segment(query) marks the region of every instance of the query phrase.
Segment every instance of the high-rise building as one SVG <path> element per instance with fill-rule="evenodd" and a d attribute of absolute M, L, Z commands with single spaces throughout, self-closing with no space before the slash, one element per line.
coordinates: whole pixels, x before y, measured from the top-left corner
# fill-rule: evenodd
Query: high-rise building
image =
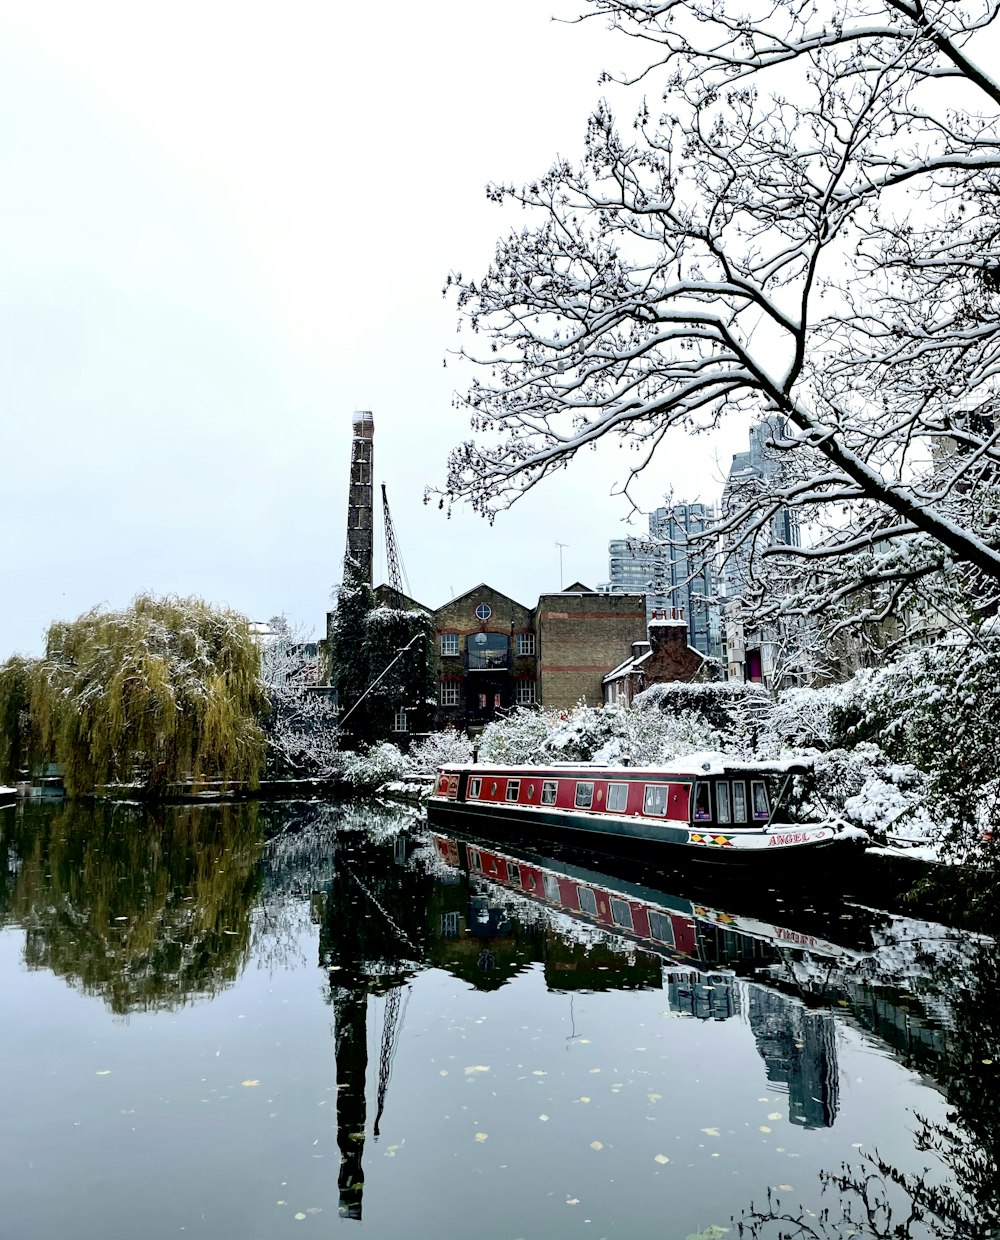
<path fill-rule="evenodd" d="M 800 545 L 800 532 L 797 512 L 783 507 L 774 512 L 765 528 L 750 535 L 729 534 L 723 540 L 721 581 L 724 598 L 723 614 L 728 678 L 774 685 L 776 677 L 776 653 L 782 641 L 782 630 L 776 625 L 752 629 L 745 626 L 738 602 L 755 582 L 754 557 L 765 547 L 796 547 Z M 734 454 L 722 499 L 722 512 L 727 517 L 753 501 L 755 493 L 772 483 L 782 471 L 782 457 L 775 445 L 784 432 L 785 420 L 779 416 L 772 416 L 751 427 L 748 451 Z"/>
<path fill-rule="evenodd" d="M 689 503 L 660 508 L 649 515 L 649 536 L 614 540 L 609 545 L 609 580 L 602 588 L 614 593 L 639 591 L 646 594 L 647 619 L 657 613 L 681 611 L 688 625 L 688 643 L 708 658 L 721 656 L 721 629 L 714 552 L 711 542 L 698 539 L 710 526 L 715 516 L 714 508 L 700 503 Z"/>

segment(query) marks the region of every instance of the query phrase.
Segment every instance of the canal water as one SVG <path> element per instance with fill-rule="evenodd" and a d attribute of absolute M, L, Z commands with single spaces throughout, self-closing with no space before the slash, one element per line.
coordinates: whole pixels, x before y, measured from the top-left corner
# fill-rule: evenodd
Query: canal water
<path fill-rule="evenodd" d="M 1000 1012 L 993 942 L 809 883 L 799 892 L 723 887 L 578 851 L 430 832 L 410 808 L 350 805 L 179 807 L 148 814 L 134 806 L 31 805 L 0 810 L 0 1043 L 5 1121 L 0 1129 L 0 1236 L 8 1240 L 320 1236 L 507 1240 L 568 1237 L 697 1238 L 989 1237 L 1000 1224 L 996 1159 Z"/>

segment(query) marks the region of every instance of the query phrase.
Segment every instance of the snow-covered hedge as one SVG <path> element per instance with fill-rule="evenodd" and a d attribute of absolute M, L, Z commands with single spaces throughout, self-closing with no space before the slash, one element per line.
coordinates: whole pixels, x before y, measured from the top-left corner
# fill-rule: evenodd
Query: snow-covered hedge
<path fill-rule="evenodd" d="M 413 744 L 407 755 L 409 769 L 416 774 L 434 773 L 442 764 L 467 762 L 471 759 L 473 750 L 472 743 L 464 733 L 460 733 L 450 727 L 438 732 L 433 732 Z"/>
<path fill-rule="evenodd" d="M 360 752 L 343 751 L 342 756 L 344 781 L 355 792 L 376 790 L 387 784 L 402 779 L 408 768 L 407 759 L 395 745 L 384 741 Z"/>

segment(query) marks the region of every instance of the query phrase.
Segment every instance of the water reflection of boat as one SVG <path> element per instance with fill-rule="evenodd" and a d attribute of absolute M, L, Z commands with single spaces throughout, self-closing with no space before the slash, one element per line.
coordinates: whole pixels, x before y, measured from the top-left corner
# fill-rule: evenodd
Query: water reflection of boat
<path fill-rule="evenodd" d="M 613 843 L 651 847 L 691 860 L 717 862 L 729 867 L 751 864 L 771 870 L 808 859 L 827 864 L 834 858 L 854 856 L 869 838 L 865 832 L 833 816 L 811 822 L 788 821 L 788 807 L 796 782 L 810 772 L 808 762 L 762 763 L 724 760 L 717 755 L 705 755 L 650 769 L 587 763 L 538 766 L 442 765 L 427 807 L 428 822 L 441 827 L 456 822 L 478 829 L 482 824 L 574 834 Z"/>
<path fill-rule="evenodd" d="M 571 863 L 458 836 L 435 833 L 434 838 L 438 855 L 448 866 L 487 878 L 527 899 L 635 943 L 656 954 L 700 968 L 758 968 L 775 960 L 779 949 L 793 948 L 830 960 L 853 962 L 866 954 L 852 947 L 839 945 L 806 930 L 797 930 L 752 916 L 729 912 L 709 904 L 661 892 L 639 883 Z"/>

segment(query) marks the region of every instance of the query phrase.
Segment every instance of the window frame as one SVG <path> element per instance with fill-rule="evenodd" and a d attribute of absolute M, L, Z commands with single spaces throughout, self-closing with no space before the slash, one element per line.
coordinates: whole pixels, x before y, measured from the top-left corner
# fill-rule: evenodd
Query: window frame
<path fill-rule="evenodd" d="M 536 701 L 536 680 L 518 680 L 515 685 L 515 696 L 516 704 L 521 705 L 533 705 Z"/>
<path fill-rule="evenodd" d="M 510 778 L 506 781 L 505 794 L 504 798 L 505 802 L 517 802 L 519 798 L 521 781 L 519 778 Z"/>
<path fill-rule="evenodd" d="M 593 808 L 595 787 L 594 781 L 587 781 L 576 781 L 574 795 L 574 809 L 588 810 Z M 589 788 L 589 799 L 584 803 L 581 802 L 581 791 Z"/>
<path fill-rule="evenodd" d="M 692 807 L 692 822 L 712 822 L 712 789 L 710 781 L 704 780 L 696 780 L 694 785 Z M 707 804 L 707 811 L 699 811 L 699 794 L 703 788 Z"/>
<path fill-rule="evenodd" d="M 458 657 L 460 653 L 460 640 L 458 632 L 452 631 L 445 631 L 440 634 L 439 650 L 441 657 Z M 453 644 L 455 649 L 446 648 L 446 642 L 449 647 Z"/>
<path fill-rule="evenodd" d="M 735 825 L 746 825 L 749 820 L 748 816 L 749 808 L 746 784 L 746 780 L 731 780 L 732 794 L 732 804 L 733 816 L 732 820 Z M 738 802 L 742 802 L 742 813 L 739 807 Z"/>
<path fill-rule="evenodd" d="M 716 822 L 721 825 L 729 825 L 732 821 L 732 801 L 729 781 L 719 781 L 716 786 Z"/>
<path fill-rule="evenodd" d="M 406 709 L 405 707 L 399 707 L 394 711 L 393 726 L 393 733 L 408 733 L 409 731 Z"/>
<path fill-rule="evenodd" d="M 543 780 L 540 797 L 540 804 L 544 806 L 556 806 L 558 797 L 558 780 Z"/>
<path fill-rule="evenodd" d="M 456 681 L 442 681 L 440 684 L 440 705 L 443 707 L 456 707 L 460 705 L 460 683 Z"/>
<path fill-rule="evenodd" d="M 467 799 L 479 799 L 481 795 L 482 785 L 482 777 L 470 777 L 467 793 Z"/>
<path fill-rule="evenodd" d="M 615 813 L 624 813 L 627 809 L 629 784 L 625 782 L 608 782 L 605 803 L 606 810 Z M 612 803 L 613 799 L 622 801 L 621 806 Z"/>
<path fill-rule="evenodd" d="M 644 785 L 643 800 L 643 815 L 650 817 L 666 817 L 668 794 L 667 785 L 657 783 Z M 653 794 L 652 800 L 660 805 L 660 808 L 656 808 L 655 803 L 651 808 L 651 794 Z"/>
<path fill-rule="evenodd" d="M 634 930 L 634 922 L 631 906 L 628 901 L 612 896 L 610 900 L 610 907 L 613 923 L 625 929 Z M 627 920 L 623 919 L 627 914 Z"/>
<path fill-rule="evenodd" d="M 598 907 L 596 894 L 592 887 L 577 884 L 577 893 L 578 907 L 580 911 L 592 916 L 596 917 L 598 913 Z"/>
<path fill-rule="evenodd" d="M 515 655 L 519 657 L 525 657 L 534 656 L 536 651 L 535 631 L 526 631 L 515 634 Z"/>
<path fill-rule="evenodd" d="M 750 780 L 750 811 L 754 822 L 768 821 L 770 817 L 769 800 L 766 781 L 762 779 Z M 757 795 L 759 789 L 763 803 L 763 810 L 759 811 L 757 807 Z"/>

